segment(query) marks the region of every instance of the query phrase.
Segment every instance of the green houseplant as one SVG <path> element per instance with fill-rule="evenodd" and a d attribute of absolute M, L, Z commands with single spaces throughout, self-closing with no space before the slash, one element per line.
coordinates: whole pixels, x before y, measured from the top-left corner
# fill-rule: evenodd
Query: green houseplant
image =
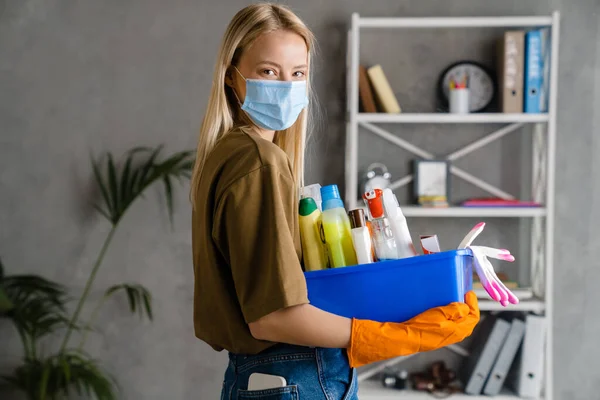
<path fill-rule="evenodd" d="M 111 153 L 99 160 L 92 158 L 94 180 L 99 192 L 99 200 L 94 206 L 98 213 L 111 223 L 111 228 L 104 241 L 81 294 L 77 300 L 73 313 L 69 315 L 66 309 L 69 299 L 65 286 L 34 275 L 5 276 L 3 267 L 0 262 L 0 315 L 11 321 L 20 337 L 23 347 L 22 362 L 11 375 L 1 377 L 4 384 L 23 393 L 31 400 L 62 399 L 73 393 L 104 400 L 116 399 L 117 382 L 102 368 L 99 362 L 84 351 L 86 338 L 93 327 L 94 319 L 107 298 L 117 294 L 125 294 L 131 311 L 152 319 L 152 300 L 150 292 L 140 284 L 124 283 L 108 287 L 85 323 L 81 323 L 83 306 L 87 302 L 96 277 L 115 232 L 128 209 L 151 186 L 158 182 L 162 184 L 169 218 L 172 224 L 173 212 L 173 181 L 189 179 L 194 160 L 191 151 L 178 152 L 164 159 L 160 158 L 162 147 L 146 148 L 139 147 L 126 152 L 123 162 L 116 164 Z M 54 338 L 58 333 L 64 336 L 54 352 L 43 351 L 41 339 Z M 79 332 L 81 338 L 77 346 L 72 345 L 73 332 Z"/>

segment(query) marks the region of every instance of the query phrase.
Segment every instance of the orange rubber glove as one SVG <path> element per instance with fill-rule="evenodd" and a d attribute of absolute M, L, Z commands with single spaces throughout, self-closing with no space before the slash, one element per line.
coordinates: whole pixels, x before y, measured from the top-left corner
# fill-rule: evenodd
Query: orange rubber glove
<path fill-rule="evenodd" d="M 481 317 L 475 292 L 471 291 L 465 295 L 465 303 L 457 302 L 444 306 L 430 309 L 403 323 L 383 323 L 367 320 L 353 319 L 350 346 L 348 350 L 349 364 L 354 368 L 375 362 L 406 355 L 438 349 L 461 341 L 470 335 Z"/>

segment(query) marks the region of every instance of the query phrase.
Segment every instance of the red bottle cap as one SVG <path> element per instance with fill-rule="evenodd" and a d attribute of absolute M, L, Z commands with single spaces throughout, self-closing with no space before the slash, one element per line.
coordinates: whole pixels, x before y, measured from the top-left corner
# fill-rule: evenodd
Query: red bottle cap
<path fill-rule="evenodd" d="M 380 189 L 374 189 L 370 191 L 363 194 L 363 198 L 367 201 L 371 215 L 374 219 L 377 218 L 381 218 L 385 215 L 384 211 L 383 202 L 383 191 Z"/>

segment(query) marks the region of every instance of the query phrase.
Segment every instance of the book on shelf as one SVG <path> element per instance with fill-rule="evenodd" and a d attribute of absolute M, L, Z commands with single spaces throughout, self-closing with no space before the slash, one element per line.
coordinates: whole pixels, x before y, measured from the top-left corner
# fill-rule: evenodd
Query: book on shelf
<path fill-rule="evenodd" d="M 367 73 L 381 108 L 386 113 L 396 114 L 402 112 L 396 97 L 382 68 L 381 65 L 376 65 L 367 69 Z"/>
<path fill-rule="evenodd" d="M 541 207 L 541 204 L 536 202 L 531 201 L 513 200 L 507 200 L 499 198 L 476 198 L 474 199 L 468 199 L 460 204 L 464 207 Z"/>
<path fill-rule="evenodd" d="M 540 29 L 541 37 L 541 47 L 543 68 L 542 75 L 542 84 L 540 96 L 540 112 L 548 112 L 549 100 L 550 71 L 551 59 L 550 61 L 551 49 L 550 30 L 548 27 Z"/>
<path fill-rule="evenodd" d="M 498 63 L 498 81 L 499 111 L 505 113 L 546 113 L 548 109 L 550 74 L 550 57 L 551 41 L 550 30 L 545 28 L 526 30 L 511 30 L 504 32 L 497 45 Z"/>
<path fill-rule="evenodd" d="M 548 113 L 551 54 L 551 36 L 549 28 L 526 30 L 509 30 L 503 33 L 497 44 L 497 51 L 499 112 L 504 113 Z M 401 108 L 381 65 L 377 64 L 368 68 L 359 64 L 359 99 L 362 112 L 373 113 L 380 111 L 393 114 L 402 113 Z"/>
<path fill-rule="evenodd" d="M 498 78 L 499 84 L 500 111 L 504 113 L 521 113 L 523 110 L 523 88 L 524 46 L 525 31 L 507 31 L 500 40 L 498 46 L 499 74 Z"/>
<path fill-rule="evenodd" d="M 368 113 L 376 113 L 377 111 L 373 94 L 373 91 L 369 79 L 366 67 L 360 64 L 359 69 L 359 94 L 360 104 L 362 107 L 362 111 Z"/>
<path fill-rule="evenodd" d="M 550 59 L 550 30 L 545 28 L 528 31 L 525 35 L 524 87 L 524 104 L 523 111 L 526 113 L 543 113 L 548 111 L 548 102 Z"/>
<path fill-rule="evenodd" d="M 417 201 L 418 205 L 424 208 L 448 208 L 449 204 L 447 200 L 447 196 L 418 196 Z"/>

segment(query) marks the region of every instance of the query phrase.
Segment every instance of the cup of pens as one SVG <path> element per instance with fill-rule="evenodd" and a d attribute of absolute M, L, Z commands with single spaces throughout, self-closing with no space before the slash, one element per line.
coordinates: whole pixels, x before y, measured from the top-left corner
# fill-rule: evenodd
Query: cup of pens
<path fill-rule="evenodd" d="M 469 99 L 468 76 L 466 76 L 459 80 L 455 80 L 454 78 L 450 80 L 449 97 L 449 112 L 459 114 L 465 114 L 470 112 L 469 105 Z"/>

